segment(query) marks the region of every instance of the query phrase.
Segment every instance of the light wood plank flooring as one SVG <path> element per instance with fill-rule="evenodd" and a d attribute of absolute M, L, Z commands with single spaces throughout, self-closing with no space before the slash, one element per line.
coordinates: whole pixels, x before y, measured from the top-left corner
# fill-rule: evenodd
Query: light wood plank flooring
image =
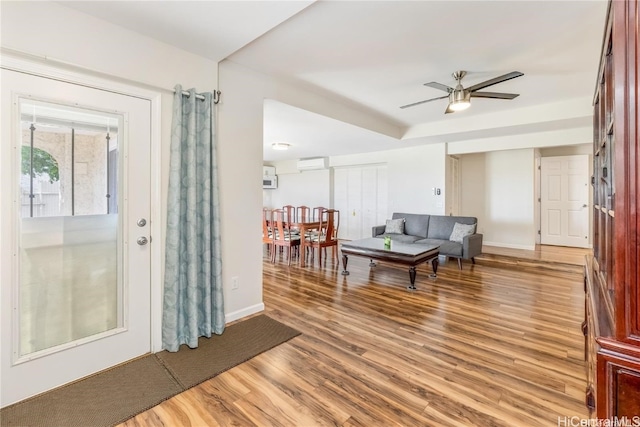
<path fill-rule="evenodd" d="M 367 258 L 349 257 L 350 276 L 341 276 L 341 267 L 329 261 L 327 266 L 287 267 L 285 262 L 264 262 L 264 299 L 268 315 L 301 331 L 302 335 L 169 400 L 127 422 L 122 426 L 371 426 L 558 426 L 558 417 L 588 417 L 584 406 L 585 370 L 583 359 L 584 343 L 580 328 L 584 307 L 582 271 L 579 265 L 557 264 L 550 268 L 540 268 L 531 261 L 523 265 L 501 261 L 494 256 L 479 260 L 475 266 L 465 261 L 461 272 L 453 260 L 440 267 L 437 279 L 428 279 L 429 267 L 419 267 L 415 293 L 405 289 L 409 279 L 407 268 L 382 263 L 370 270 Z"/>
<path fill-rule="evenodd" d="M 544 245 L 536 245 L 534 250 L 528 250 L 497 247 L 484 245 L 481 258 L 494 257 L 494 258 L 501 257 L 503 262 L 513 261 L 511 262 L 536 261 L 555 264 L 559 263 L 583 266 L 585 262 L 585 256 L 592 253 L 592 249 Z"/>

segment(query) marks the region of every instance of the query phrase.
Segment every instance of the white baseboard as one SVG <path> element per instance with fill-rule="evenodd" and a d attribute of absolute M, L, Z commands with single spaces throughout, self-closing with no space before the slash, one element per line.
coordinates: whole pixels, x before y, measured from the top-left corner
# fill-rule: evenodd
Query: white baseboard
<path fill-rule="evenodd" d="M 265 310 L 264 303 L 260 303 L 255 305 L 241 309 L 234 312 L 225 314 L 225 323 L 227 323 L 246 317 L 251 315 Z"/>
<path fill-rule="evenodd" d="M 511 244 L 499 242 L 489 242 L 485 241 L 484 240 L 483 245 L 490 246 L 501 247 L 515 249 L 531 250 L 535 250 L 535 244 L 533 245 L 525 245 Z"/>

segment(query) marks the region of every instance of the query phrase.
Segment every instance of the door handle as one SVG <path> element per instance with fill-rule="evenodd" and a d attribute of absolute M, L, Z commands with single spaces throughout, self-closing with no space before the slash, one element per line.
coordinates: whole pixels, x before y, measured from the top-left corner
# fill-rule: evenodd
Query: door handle
<path fill-rule="evenodd" d="M 137 239 L 137 244 L 141 246 L 143 246 L 147 244 L 148 243 L 148 239 L 146 237 L 142 236 Z"/>

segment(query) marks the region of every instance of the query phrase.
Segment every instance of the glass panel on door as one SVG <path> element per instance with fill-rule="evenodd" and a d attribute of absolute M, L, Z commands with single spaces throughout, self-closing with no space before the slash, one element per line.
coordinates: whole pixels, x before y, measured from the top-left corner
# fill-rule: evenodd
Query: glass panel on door
<path fill-rule="evenodd" d="M 19 179 L 19 246 L 18 251 L 19 273 L 18 318 L 19 332 L 18 359 L 36 357 L 40 351 L 46 355 L 57 348 L 66 348 L 79 340 L 86 341 L 123 326 L 121 238 L 119 213 L 118 132 L 123 120 L 122 115 L 100 112 L 30 99 L 20 99 L 21 147 L 17 155 Z"/>

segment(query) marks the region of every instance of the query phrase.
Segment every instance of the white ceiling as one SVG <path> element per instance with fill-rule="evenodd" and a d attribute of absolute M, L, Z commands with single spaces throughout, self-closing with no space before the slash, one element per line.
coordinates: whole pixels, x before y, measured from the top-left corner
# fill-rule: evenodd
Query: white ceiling
<path fill-rule="evenodd" d="M 205 1 L 201 0 L 159 1 L 134 0 L 116 1 L 59 1 L 58 3 L 174 46 L 195 54 L 218 62 L 262 35 L 311 4 L 314 0 L 288 1 Z"/>
<path fill-rule="evenodd" d="M 403 145 L 480 138 L 576 127 L 589 125 L 590 101 L 595 83 L 606 10 L 607 0 L 567 1 L 462 1 L 320 1 L 316 2 L 276 1 L 128 1 L 124 2 L 74 1 L 63 4 L 216 61 L 228 60 L 305 87 L 346 104 L 400 129 L 400 135 L 385 136 L 274 101 L 265 102 L 265 160 L 346 154 L 397 147 L 398 137 L 403 138 Z M 522 71 L 524 76 L 492 86 L 487 91 L 520 93 L 515 100 L 473 99 L 471 108 L 462 112 L 444 115 L 447 103 L 445 99 L 402 110 L 400 105 L 440 96 L 445 93 L 423 85 L 431 80 L 455 87 L 451 73 L 457 70 L 468 71 L 462 83 L 466 87 L 512 71 Z M 276 152 L 267 148 L 274 140 L 292 143 L 292 150 Z M 518 110 L 527 118 L 515 124 L 511 119 Z M 544 108 L 561 102 L 567 108 Z M 560 112 L 544 116 L 547 110 Z"/>

